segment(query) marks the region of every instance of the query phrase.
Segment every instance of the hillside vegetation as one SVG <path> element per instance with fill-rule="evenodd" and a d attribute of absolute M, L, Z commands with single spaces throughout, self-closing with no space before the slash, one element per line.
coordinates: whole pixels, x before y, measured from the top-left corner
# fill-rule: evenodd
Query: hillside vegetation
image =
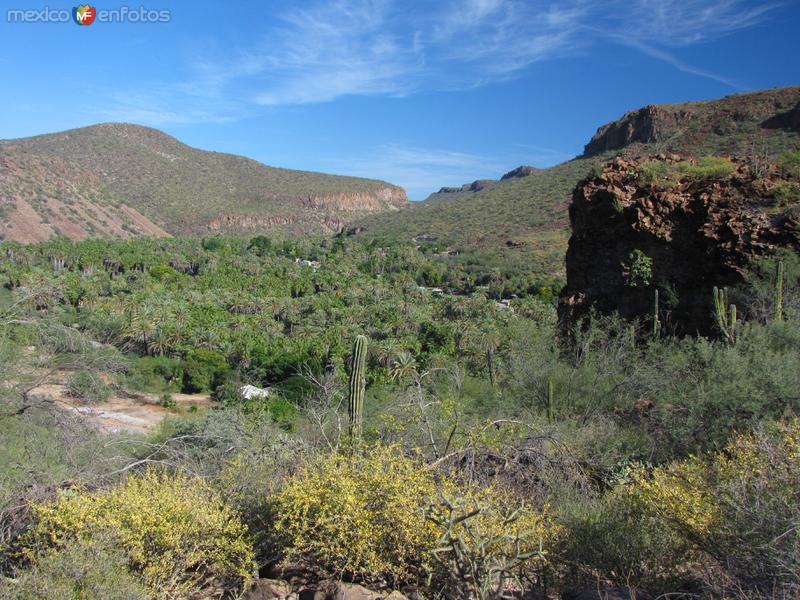
<path fill-rule="evenodd" d="M 770 600 L 800 597 L 800 151 L 750 153 L 741 157 L 654 155 L 615 158 L 613 150 L 496 183 L 470 195 L 401 211 L 392 219 L 368 219 L 334 236 L 220 235 L 0 244 L 0 597 L 150 600 L 261 600 L 268 598 L 503 600 L 508 598 Z M 151 430 L 98 425 L 113 399 L 158 399 L 164 418 Z M 564 191 L 578 179 L 569 207 L 571 232 L 567 288 L 561 289 L 556 259 L 566 239 Z M 646 151 L 650 142 L 629 142 L 622 152 Z M 68 177 L 47 184 L 80 191 Z M 152 154 L 147 136 L 129 145 Z M 113 189 L 92 202 L 116 202 Z M 783 129 L 780 148 L 797 134 Z M 206 400 L 187 406 L 178 395 Z M 126 176 L 100 173 L 105 182 Z"/>
<path fill-rule="evenodd" d="M 718 100 L 670 105 L 654 105 L 628 113 L 619 120 L 600 127 L 582 156 L 550 168 L 534 171 L 526 177 L 500 180 L 477 192 L 465 191 L 433 194 L 427 201 L 413 204 L 411 211 L 371 216 L 357 223 L 365 229 L 360 235 L 379 238 L 393 237 L 434 239 L 441 249 L 459 253 L 458 262 L 468 265 L 476 261 L 501 268 L 521 270 L 530 268 L 542 273 L 564 277 L 564 259 L 569 233 L 567 209 L 573 188 L 595 166 L 615 155 L 637 158 L 660 153 L 678 152 L 685 156 L 724 155 L 751 156 L 764 162 L 774 162 L 784 151 L 800 149 L 800 88 L 794 87 L 731 96 Z"/>
<path fill-rule="evenodd" d="M 9 228 L 21 212 L 33 210 L 45 226 L 52 220 L 57 227 L 43 228 L 36 240 L 59 234 L 72 238 L 95 237 L 126 237 L 102 225 L 102 217 L 85 219 L 95 225 L 72 230 L 65 222 L 70 216 L 59 208 L 64 204 L 74 206 L 77 215 L 103 209 L 115 214 L 135 210 L 164 231 L 130 228 L 129 235 L 183 234 L 233 230 L 281 232 L 286 235 L 337 231 L 347 222 L 362 214 L 402 208 L 407 202 L 404 190 L 386 182 L 270 167 L 244 157 L 194 149 L 157 130 L 128 124 L 104 124 L 58 133 L 0 142 L 0 197 L 3 207 L 4 237 L 29 242 L 19 225 Z M 40 224 L 29 218 L 28 228 Z"/>
<path fill-rule="evenodd" d="M 722 320 L 709 337 L 680 338 L 614 317 L 590 317 L 564 336 L 557 326 L 553 296 L 543 289 L 503 306 L 488 289 L 458 289 L 437 259 L 406 243 L 378 246 L 358 238 L 286 241 L 257 237 L 1 245 L 4 288 L 0 326 L 0 477 L 0 592 L 4 597 L 163 598 L 236 597 L 257 575 L 287 580 L 261 584 L 335 595 L 343 580 L 377 589 L 451 598 L 498 599 L 507 589 L 569 597 L 569 590 L 628 585 L 645 594 L 685 594 L 707 598 L 770 598 L 795 595 L 800 573 L 796 516 L 800 506 L 798 395 L 800 381 L 800 263 L 795 253 L 773 255 L 754 265 L 738 296 L 740 321 L 735 339 L 724 335 Z M 72 373 L 73 394 L 102 407 L 104 385 L 123 393 L 212 392 L 217 407 L 177 412 L 150 435 L 102 435 L 77 413 L 32 390 L 55 371 Z M 238 391 L 244 383 L 270 389 L 267 396 L 245 399 Z M 780 293 L 773 277 L 780 263 Z"/>

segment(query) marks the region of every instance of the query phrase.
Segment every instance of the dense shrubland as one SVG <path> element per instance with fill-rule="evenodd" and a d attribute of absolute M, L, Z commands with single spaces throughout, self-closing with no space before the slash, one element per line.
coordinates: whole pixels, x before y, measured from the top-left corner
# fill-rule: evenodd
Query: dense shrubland
<path fill-rule="evenodd" d="M 425 247 L 369 244 L 348 238 L 282 243 L 267 238 L 4 245 L 0 327 L 0 593 L 12 598 L 61 597 L 118 598 L 235 597 L 257 574 L 278 576 L 303 571 L 307 578 L 340 577 L 380 589 L 416 589 L 424 596 L 498 598 L 505 589 L 541 589 L 551 594 L 570 588 L 603 585 L 633 586 L 654 594 L 679 592 L 707 597 L 790 597 L 800 592 L 800 470 L 800 262 L 789 254 L 754 266 L 747 288 L 728 291 L 739 312 L 735 337 L 681 338 L 612 317 L 592 317 L 566 334 L 558 329 L 553 302 L 557 281 L 516 281 L 517 273 L 490 272 L 484 285 Z M 32 391 L 55 371 L 69 373 L 69 390 L 84 403 L 124 390 L 212 393 L 218 408 L 168 418 L 150 435 L 103 435 Z M 272 388 L 268 399 L 242 400 L 237 391 L 243 383 Z M 350 427 L 349 399 L 363 390 L 362 427 Z M 363 362 L 352 360 L 353 338 L 366 335 Z M 775 278 L 777 259 L 783 266 L 779 314 Z M 518 295 L 509 311 L 496 302 L 512 292 Z"/>

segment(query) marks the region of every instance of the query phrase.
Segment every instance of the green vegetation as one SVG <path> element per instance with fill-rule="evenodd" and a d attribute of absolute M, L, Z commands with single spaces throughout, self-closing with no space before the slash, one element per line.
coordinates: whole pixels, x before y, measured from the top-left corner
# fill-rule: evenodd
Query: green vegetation
<path fill-rule="evenodd" d="M 424 244 L 378 242 L 357 236 L 287 241 L 260 236 L 252 239 L 229 238 L 1 245 L 0 275 L 6 288 L 0 318 L 0 468 L 0 595 L 18 599 L 44 594 L 104 598 L 111 586 L 121 598 L 235 598 L 255 575 L 302 571 L 308 578 L 340 577 L 378 589 L 415 589 L 425 596 L 497 598 L 501 589 L 520 586 L 554 595 L 568 588 L 634 585 L 652 594 L 689 593 L 705 598 L 762 598 L 794 592 L 800 561 L 793 519 L 800 507 L 797 445 L 800 373 L 800 258 L 789 252 L 752 266 L 747 287 L 718 292 L 720 338 L 668 336 L 668 312 L 653 289 L 654 326 L 594 315 L 565 336 L 556 323 L 553 289 L 540 283 L 510 299 L 502 290 L 514 282 L 511 272 L 497 272 L 486 285 L 476 285 L 464 270 L 450 269 Z M 215 407 L 171 416 L 147 434 L 100 434 L 78 413 L 65 411 L 39 388 L 53 374 L 83 399 L 102 400 L 103 389 L 147 391 L 168 407 L 178 391 L 211 394 Z M 652 285 L 648 275 L 656 266 L 635 252 L 630 261 L 637 287 Z M 269 389 L 267 396 L 242 397 L 240 389 L 247 384 Z"/>
<path fill-rule="evenodd" d="M 146 586 L 159 598 L 192 595 L 201 589 L 237 589 L 251 577 L 253 554 L 246 530 L 234 513 L 202 480 L 180 474 L 171 474 L 148 470 L 141 475 L 127 478 L 124 483 L 106 492 L 88 492 L 76 489 L 61 492 L 54 501 L 33 505 L 37 524 L 24 542 L 24 553 L 51 548 L 62 548 L 73 541 L 88 542 L 99 534 L 109 536 L 126 555 L 133 571 L 139 573 Z"/>
<path fill-rule="evenodd" d="M 354 341 L 351 359 L 351 371 L 349 381 L 348 401 L 349 433 L 356 448 L 360 445 L 363 431 L 363 416 L 366 381 L 365 372 L 365 367 L 368 339 L 364 336 L 359 334 Z"/>
<path fill-rule="evenodd" d="M 629 264 L 627 267 L 627 284 L 631 287 L 646 287 L 650 285 L 653 277 L 653 260 L 642 251 L 638 249 L 632 251 L 629 257 Z"/>
<path fill-rule="evenodd" d="M 688 179 L 723 178 L 730 176 L 734 170 L 734 164 L 724 157 L 712 156 L 702 156 L 692 160 L 685 160 L 674 162 L 669 162 L 661 160 L 653 160 L 645 162 L 637 174 L 637 179 L 642 183 L 651 185 L 655 187 L 668 187 L 679 181 Z"/>
<path fill-rule="evenodd" d="M 800 203 L 800 184 L 792 182 L 781 182 L 774 187 L 773 192 L 775 200 L 775 209 L 778 211 L 782 211 L 795 205 Z"/>
<path fill-rule="evenodd" d="M 108 399 L 111 394 L 111 389 L 98 375 L 85 371 L 77 371 L 70 377 L 67 388 L 67 391 L 70 396 L 92 403 L 102 402 Z"/>
<path fill-rule="evenodd" d="M 330 203 L 320 202 L 318 206 L 304 207 L 304 202 L 311 198 L 347 194 L 375 194 L 380 190 L 397 188 L 381 181 L 270 167 L 244 157 L 192 148 L 157 130 L 134 125 L 110 123 L 0 143 L 0 148 L 20 168 L 23 176 L 13 179 L 14 189 L 5 190 L 9 196 L 16 194 L 25 199 L 38 197 L 79 199 L 81 206 L 91 210 L 106 209 L 129 228 L 131 217 L 119 208 L 122 204 L 132 207 L 171 233 L 196 233 L 205 230 L 205 224 L 235 209 L 236 215 L 266 219 L 255 229 L 297 234 L 329 230 L 325 220 L 339 218 L 347 212 Z M 104 173 L 102 180 L 81 177 L 85 172 Z M 53 203 L 43 201 L 41 213 Z M 386 201 L 386 209 L 393 201 L 402 206 L 403 200 Z M 349 216 L 359 216 L 357 206 Z M 225 228 L 224 219 L 219 226 Z"/>
<path fill-rule="evenodd" d="M 563 277 L 563 259 L 569 235 L 566 209 L 573 189 L 592 167 L 612 155 L 608 154 L 588 159 L 576 159 L 533 173 L 527 177 L 504 180 L 489 188 L 475 193 L 439 195 L 400 212 L 369 216 L 357 223 L 367 228 L 359 237 L 376 240 L 381 245 L 416 238 L 421 250 L 431 255 L 438 255 L 448 267 L 461 269 L 478 285 L 491 285 L 492 271 L 505 272 L 509 283 L 507 291 L 514 293 L 538 284 L 547 285 Z M 532 272 L 539 275 L 531 282 Z"/>
<path fill-rule="evenodd" d="M 729 304 L 727 290 L 714 287 L 713 292 L 714 313 L 719 330 L 730 343 L 734 342 L 736 338 L 737 309 L 735 304 Z"/>
<path fill-rule="evenodd" d="M 780 154 L 778 161 L 781 166 L 789 172 L 789 174 L 795 177 L 800 177 L 800 149 L 792 151 L 788 150 Z"/>

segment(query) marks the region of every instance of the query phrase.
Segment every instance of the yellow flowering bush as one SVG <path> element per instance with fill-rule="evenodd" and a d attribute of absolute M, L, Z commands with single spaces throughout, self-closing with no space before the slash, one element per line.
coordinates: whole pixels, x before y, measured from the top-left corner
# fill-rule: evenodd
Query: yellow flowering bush
<path fill-rule="evenodd" d="M 783 586 L 791 586 L 800 576 L 800 534 L 797 527 L 797 516 L 800 512 L 800 420 L 795 419 L 766 430 L 734 436 L 724 451 L 702 458 L 696 457 L 655 469 L 649 475 L 643 470 L 636 471 L 626 491 L 664 526 L 674 530 L 715 561 L 716 565 L 736 587 L 760 594 L 769 594 Z"/>
<path fill-rule="evenodd" d="M 719 527 L 720 509 L 712 489 L 707 485 L 707 467 L 704 461 L 696 457 L 691 457 L 686 461 L 674 463 L 656 469 L 649 475 L 643 468 L 632 472 L 632 485 L 626 489 L 641 501 L 648 510 L 674 527 L 681 529 L 683 533 L 697 542 L 705 540 Z"/>
<path fill-rule="evenodd" d="M 301 468 L 299 472 L 288 480 L 274 498 L 275 530 L 284 545 L 284 564 L 305 563 L 337 576 L 346 575 L 364 582 L 397 584 L 418 581 L 423 571 L 423 563 L 437 536 L 436 527 L 424 518 L 423 508 L 436 489 L 434 478 L 428 470 L 393 447 L 368 448 L 361 456 L 347 456 L 332 454 Z"/>
<path fill-rule="evenodd" d="M 252 545 L 245 527 L 234 512 L 200 478 L 148 469 L 144 474 L 128 477 L 125 482 L 108 491 L 64 490 L 56 501 L 33 506 L 39 520 L 25 545 L 29 554 L 48 547 L 61 547 L 74 540 L 87 539 L 104 532 L 115 537 L 127 557 L 133 571 L 139 574 L 156 598 L 191 597 L 202 590 L 219 595 L 225 591 L 240 588 L 251 576 L 254 563 Z"/>

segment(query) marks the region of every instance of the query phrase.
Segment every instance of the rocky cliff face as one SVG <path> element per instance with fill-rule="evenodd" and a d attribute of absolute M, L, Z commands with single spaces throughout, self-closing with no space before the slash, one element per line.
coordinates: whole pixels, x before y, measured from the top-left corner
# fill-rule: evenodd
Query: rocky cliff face
<path fill-rule="evenodd" d="M 600 127 L 585 148 L 584 155 L 593 155 L 612 150 L 617 150 L 638 142 L 644 144 L 662 141 L 688 120 L 690 113 L 685 110 L 673 110 L 667 107 L 650 105 L 638 110 L 629 112 L 620 119 Z"/>
<path fill-rule="evenodd" d="M 522 165 L 504 174 L 501 178 L 501 180 L 505 180 L 509 179 L 525 177 L 529 176 L 541 170 L 535 167 L 526 165 Z"/>
<path fill-rule="evenodd" d="M 746 146 L 760 140 L 753 135 L 768 135 L 775 130 L 785 130 L 800 134 L 800 86 L 730 96 L 714 101 L 659 105 L 651 105 L 626 113 L 622 118 L 600 127 L 585 148 L 583 156 L 593 156 L 604 152 L 625 149 L 635 150 L 638 144 L 662 144 L 689 153 L 695 153 L 709 143 L 714 144 L 716 140 L 730 152 L 742 150 L 735 145 L 740 142 Z"/>
<path fill-rule="evenodd" d="M 786 189 L 799 193 L 797 176 L 775 166 L 765 167 L 761 173 L 754 173 L 752 162 L 731 158 L 721 173 L 697 175 L 677 156 L 659 156 L 652 160 L 614 159 L 593 176 L 577 184 L 569 211 L 572 233 L 566 258 L 567 284 L 560 298 L 559 313 L 563 321 L 570 324 L 593 308 L 603 313 L 618 311 L 623 317 L 651 317 L 655 288 L 661 291 L 662 322 L 669 322 L 679 333 L 712 332 L 712 287 L 733 286 L 743 281 L 745 270 L 753 260 L 783 246 L 800 251 L 800 195 L 785 201 Z M 645 173 L 665 173 L 665 180 L 646 181 Z"/>

